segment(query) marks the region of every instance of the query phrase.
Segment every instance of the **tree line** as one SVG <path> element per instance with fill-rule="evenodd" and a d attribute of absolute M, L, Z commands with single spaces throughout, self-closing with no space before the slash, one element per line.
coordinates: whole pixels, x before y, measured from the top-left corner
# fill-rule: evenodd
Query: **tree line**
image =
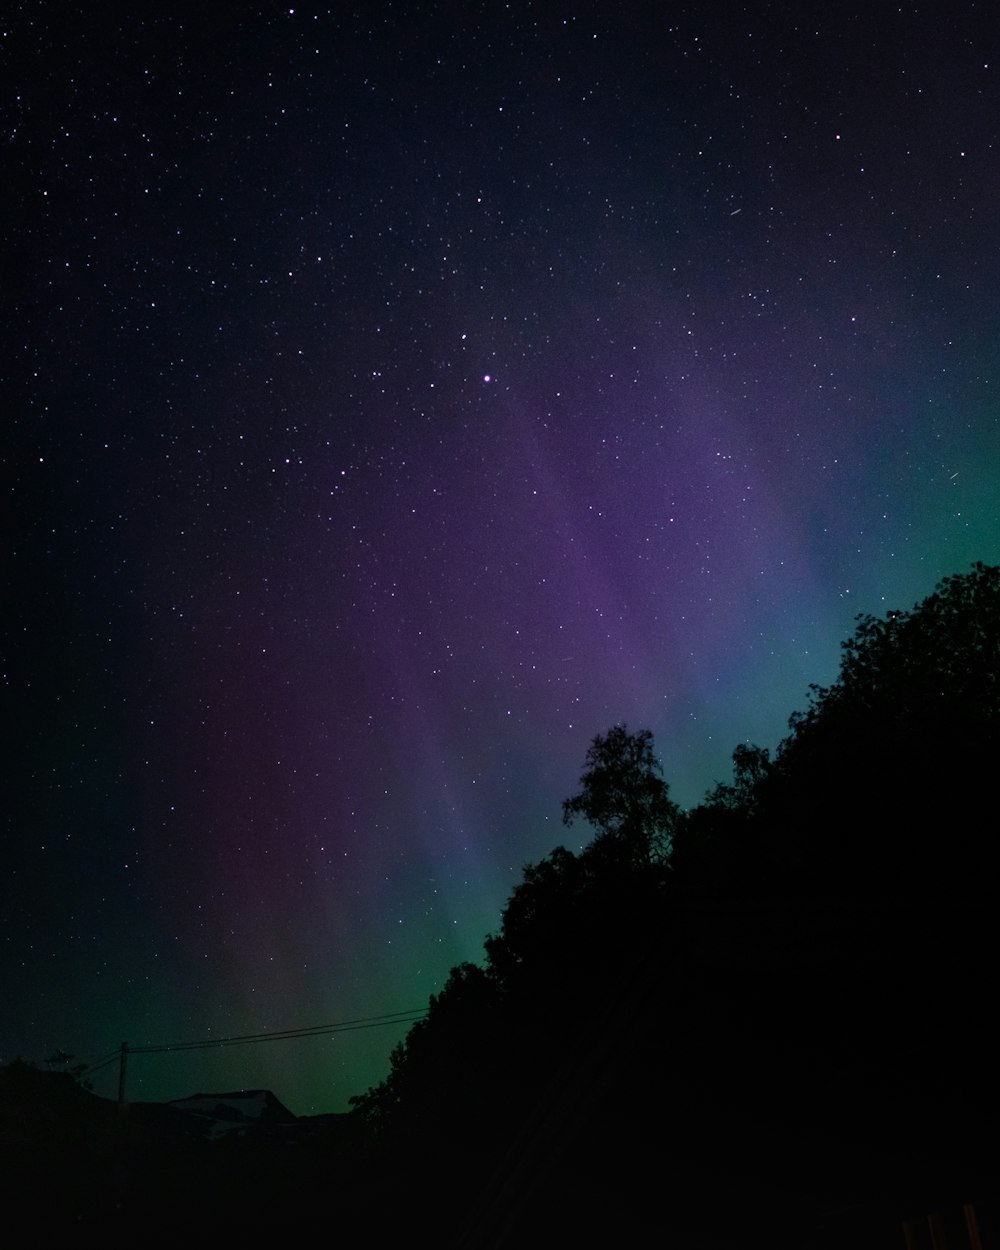
<path fill-rule="evenodd" d="M 977 563 L 910 610 L 862 617 L 843 647 L 839 675 L 829 687 L 814 686 L 775 751 L 744 743 L 733 752 L 733 775 L 687 812 L 673 803 L 649 732 L 616 725 L 592 739 L 577 793 L 563 802 L 564 822 L 586 821 L 593 837 L 579 853 L 560 846 L 524 871 L 478 964 L 461 963 L 392 1056 L 388 1078 L 352 1101 L 375 1157 L 417 1189 L 449 1175 L 456 1220 L 473 1229 L 500 1218 L 514 1241 L 548 1221 L 554 1230 L 592 1231 L 605 1218 L 609 1235 L 658 1228 L 666 1215 L 680 1228 L 718 1188 L 735 1197 L 726 1210 L 745 1209 L 777 1173 L 803 1203 L 821 1204 L 975 1174 L 983 1141 L 977 1117 L 991 1064 L 979 1008 L 992 972 L 988 918 L 993 907 L 992 788 L 1000 712 L 1000 568 Z"/>

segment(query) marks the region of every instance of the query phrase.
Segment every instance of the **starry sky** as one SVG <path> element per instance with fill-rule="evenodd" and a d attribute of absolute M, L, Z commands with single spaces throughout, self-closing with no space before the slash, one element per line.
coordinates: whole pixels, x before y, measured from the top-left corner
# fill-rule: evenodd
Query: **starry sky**
<path fill-rule="evenodd" d="M 673 798 L 690 807 L 720 778 L 738 741 L 776 746 L 811 682 L 829 682 L 857 613 L 912 607 L 944 575 L 1000 560 L 998 81 L 993 6 L 757 4 L 374 3 L 326 7 L 8 5 L 0 33 L 4 489 L 5 886 L 0 901 L 0 1061 L 67 1050 L 91 1062 L 119 1046 L 182 1042 L 331 1023 L 422 1007 L 459 960 L 477 960 L 525 863 L 589 835 L 559 821 L 592 737 L 617 722 L 652 729 Z M 384 1075 L 402 1027 L 132 1060 L 131 1098 L 266 1086 L 298 1113 L 335 1110 Z M 95 1077 L 96 1092 L 114 1095 L 114 1067 Z"/>

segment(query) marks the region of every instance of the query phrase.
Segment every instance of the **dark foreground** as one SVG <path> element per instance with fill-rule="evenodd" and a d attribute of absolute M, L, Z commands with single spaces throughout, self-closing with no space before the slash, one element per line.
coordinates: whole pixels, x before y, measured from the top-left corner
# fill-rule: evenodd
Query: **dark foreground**
<path fill-rule="evenodd" d="M 196 1123 L 168 1106 L 134 1105 L 126 1116 L 58 1074 L 2 1069 L 2 1166 L 7 1234 L 17 1231 L 19 1244 L 49 1244 L 55 1236 L 120 1243 L 207 1245 L 220 1237 L 313 1235 L 363 1237 L 368 1244 L 389 1245 L 401 1237 L 430 1236 L 435 1246 L 490 1247 L 564 1243 L 712 1247 L 777 1246 L 905 1249 L 904 1220 L 916 1250 L 933 1250 L 928 1216 L 937 1216 L 938 1246 L 971 1247 L 964 1207 L 973 1203 L 982 1247 L 997 1247 L 993 1172 L 975 1156 L 980 1145 L 971 1131 L 967 1108 L 930 1095 L 904 1106 L 879 1106 L 879 1115 L 896 1110 L 902 1134 L 875 1120 L 850 1124 L 865 1095 L 832 1087 L 794 1122 L 787 1105 L 769 1119 L 757 1094 L 733 1104 L 724 1091 L 691 1088 L 675 1096 L 673 1118 L 664 1118 L 654 1087 L 645 1106 L 614 1104 L 597 1081 L 589 1108 L 560 1095 L 577 1081 L 558 1077 L 503 1150 L 429 1141 L 425 1151 L 380 1153 L 362 1140 L 352 1116 L 334 1116 L 267 1125 L 212 1141 Z M 801 1073 L 804 1091 L 818 1077 Z"/>

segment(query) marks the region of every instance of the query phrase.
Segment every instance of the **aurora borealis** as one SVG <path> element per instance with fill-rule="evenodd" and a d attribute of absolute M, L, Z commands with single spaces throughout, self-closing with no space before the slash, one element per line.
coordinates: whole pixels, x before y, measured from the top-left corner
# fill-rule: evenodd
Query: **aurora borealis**
<path fill-rule="evenodd" d="M 588 835 L 559 821 L 592 737 L 617 721 L 651 729 L 674 799 L 691 806 L 727 769 L 736 742 L 775 745 L 812 682 L 829 682 L 856 613 L 911 607 L 945 575 L 1000 558 L 998 107 L 995 18 L 977 7 L 749 5 L 741 18 L 713 5 L 527 5 L 208 6 L 201 12 L 95 13 L 90 6 L 15 6 L 2 31 L 4 180 L 5 674 L 9 727 L 0 1057 L 43 1060 L 59 1046 L 90 1062 L 113 1049 L 330 1023 L 423 1006 L 458 960 L 476 959 L 525 863 Z M 132 1098 L 184 1097 L 198 1089 L 269 1087 L 296 1112 L 335 1110 L 384 1074 L 397 1031 L 135 1060 Z"/>

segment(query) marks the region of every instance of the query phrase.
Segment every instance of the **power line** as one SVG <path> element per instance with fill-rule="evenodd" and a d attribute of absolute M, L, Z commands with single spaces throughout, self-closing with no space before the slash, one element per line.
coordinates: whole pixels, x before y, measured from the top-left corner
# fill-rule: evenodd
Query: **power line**
<path fill-rule="evenodd" d="M 127 1048 L 129 1054 L 148 1054 L 208 1049 L 328 1035 L 344 1032 L 392 1025 L 413 1023 L 426 1017 L 428 1009 L 424 1007 L 322 1025 L 308 1026 L 293 1029 L 158 1045 L 154 1044 Z M 101 1069 L 120 1058 L 120 1051 L 114 1051 L 86 1069 L 84 1074 L 88 1075 Z"/>
<path fill-rule="evenodd" d="M 322 1036 L 344 1031 L 410 1022 L 425 1017 L 427 1013 L 426 1007 L 371 1017 L 362 1018 L 324 1025 L 310 1026 L 285 1030 L 170 1044 L 130 1047 L 130 1053 L 159 1053 L 169 1051 L 204 1049 L 223 1046 L 250 1044 L 312 1036 Z"/>

